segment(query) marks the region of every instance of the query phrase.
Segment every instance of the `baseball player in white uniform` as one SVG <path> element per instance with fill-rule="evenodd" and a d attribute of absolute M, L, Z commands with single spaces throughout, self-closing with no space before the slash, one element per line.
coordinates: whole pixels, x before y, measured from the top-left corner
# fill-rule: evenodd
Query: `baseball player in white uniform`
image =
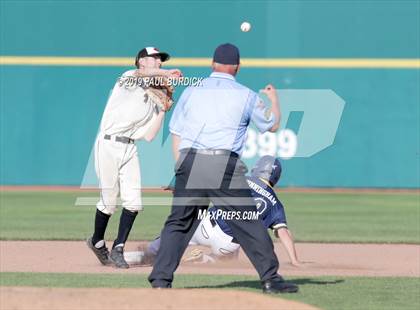
<path fill-rule="evenodd" d="M 113 264 L 120 269 L 130 267 L 124 259 L 124 246 L 138 212 L 142 210 L 141 187 L 141 179 L 140 168 L 135 141 L 142 139 L 150 141 L 155 137 L 161 127 L 165 112 L 170 108 L 161 103 L 156 96 L 152 96 L 142 79 L 146 76 L 161 76 L 174 78 L 182 76 L 178 69 L 168 70 L 160 69 L 162 62 L 169 60 L 169 55 L 153 47 L 146 47 L 139 51 L 135 61 L 136 69 L 126 71 L 116 82 L 105 108 L 95 146 L 95 167 L 101 191 L 101 195 L 97 206 L 93 236 L 87 240 L 87 244 L 103 265 Z M 114 242 L 111 252 L 109 252 L 105 244 L 104 237 L 109 218 L 116 211 L 118 194 L 121 197 L 122 210 L 117 237 Z"/>

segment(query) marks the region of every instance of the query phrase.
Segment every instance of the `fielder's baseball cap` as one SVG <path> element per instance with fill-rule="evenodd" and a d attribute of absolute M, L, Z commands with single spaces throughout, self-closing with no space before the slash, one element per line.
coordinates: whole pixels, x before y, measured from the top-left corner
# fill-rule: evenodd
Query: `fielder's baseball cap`
<path fill-rule="evenodd" d="M 159 51 L 160 50 L 154 47 L 146 47 L 144 48 L 138 52 L 135 63 L 136 67 L 138 67 L 138 62 L 140 58 L 151 56 L 159 56 L 162 62 L 164 62 L 170 59 L 170 55 L 168 53 Z"/>
<path fill-rule="evenodd" d="M 214 62 L 222 64 L 237 65 L 240 63 L 240 55 L 239 50 L 235 45 L 228 43 L 224 43 L 226 44 L 219 45 L 216 49 L 213 56 L 213 60 Z"/>

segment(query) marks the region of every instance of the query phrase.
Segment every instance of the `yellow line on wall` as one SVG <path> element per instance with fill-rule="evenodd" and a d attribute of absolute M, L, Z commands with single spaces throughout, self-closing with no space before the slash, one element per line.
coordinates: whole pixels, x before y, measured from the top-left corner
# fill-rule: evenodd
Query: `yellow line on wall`
<path fill-rule="evenodd" d="M 241 61 L 243 67 L 266 68 L 353 68 L 416 69 L 420 69 L 420 59 L 382 59 L 356 58 L 350 59 L 339 58 L 335 59 L 327 58 L 252 58 L 243 58 Z M 134 59 L 126 57 L 61 57 L 39 56 L 0 56 L 0 65 L 17 65 L 40 66 L 133 66 Z M 211 63 L 211 58 L 173 58 L 166 64 L 175 67 L 209 67 Z"/>
<path fill-rule="evenodd" d="M 243 59 L 242 61 L 244 66 L 253 67 L 288 68 L 286 67 L 295 68 L 395 68 L 416 69 L 420 69 L 420 59 Z"/>
<path fill-rule="evenodd" d="M 22 65 L 45 66 L 127 66 L 134 65 L 134 60 L 130 58 L 104 57 L 61 57 L 39 56 L 0 56 L 0 65 Z"/>

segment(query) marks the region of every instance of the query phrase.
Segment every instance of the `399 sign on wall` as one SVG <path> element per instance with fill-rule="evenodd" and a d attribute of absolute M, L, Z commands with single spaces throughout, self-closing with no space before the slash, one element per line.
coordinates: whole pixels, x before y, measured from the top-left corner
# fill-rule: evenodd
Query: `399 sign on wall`
<path fill-rule="evenodd" d="M 296 134 L 290 129 L 286 129 L 280 130 L 276 133 L 267 132 L 262 134 L 258 133 L 254 129 L 251 128 L 248 130 L 248 134 L 242 157 L 246 159 L 248 158 L 259 157 L 266 155 L 276 156 L 285 159 L 289 159 L 295 156 L 297 149 L 298 143 Z"/>

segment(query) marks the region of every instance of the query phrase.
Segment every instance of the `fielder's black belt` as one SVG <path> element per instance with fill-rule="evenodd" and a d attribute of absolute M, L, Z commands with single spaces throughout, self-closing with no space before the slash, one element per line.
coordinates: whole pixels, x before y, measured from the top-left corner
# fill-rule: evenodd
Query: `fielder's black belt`
<path fill-rule="evenodd" d="M 134 140 L 128 137 L 122 136 L 116 136 L 115 139 L 116 142 L 119 142 L 127 144 L 133 144 L 134 142 Z M 113 140 L 112 139 L 111 135 L 105 134 L 104 137 L 104 139 L 111 140 Z"/>
<path fill-rule="evenodd" d="M 221 149 L 200 149 L 190 148 L 186 148 L 179 151 L 182 153 L 195 153 L 205 155 L 230 155 L 235 157 L 239 157 L 240 156 L 236 153 L 229 150 Z"/>
<path fill-rule="evenodd" d="M 217 223 L 214 219 L 210 217 L 210 219 L 209 219 L 212 226 L 213 227 L 214 227 L 218 224 Z M 231 242 L 238 244 L 240 243 L 235 239 L 237 238 L 233 237 Z"/>

